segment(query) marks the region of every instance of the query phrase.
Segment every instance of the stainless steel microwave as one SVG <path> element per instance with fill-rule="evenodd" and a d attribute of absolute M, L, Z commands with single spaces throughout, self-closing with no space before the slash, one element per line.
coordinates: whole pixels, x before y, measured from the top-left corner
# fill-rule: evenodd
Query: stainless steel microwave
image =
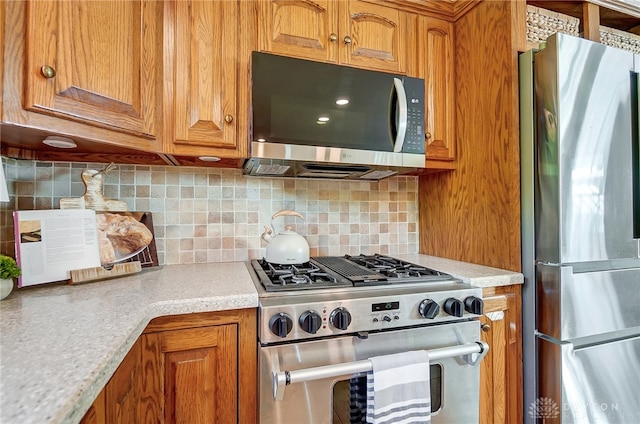
<path fill-rule="evenodd" d="M 424 100 L 424 80 L 405 76 L 316 62 L 264 53 L 254 52 L 252 56 L 252 135 L 250 159 L 245 162 L 244 174 L 256 176 L 326 178 L 376 180 L 425 167 Z"/>

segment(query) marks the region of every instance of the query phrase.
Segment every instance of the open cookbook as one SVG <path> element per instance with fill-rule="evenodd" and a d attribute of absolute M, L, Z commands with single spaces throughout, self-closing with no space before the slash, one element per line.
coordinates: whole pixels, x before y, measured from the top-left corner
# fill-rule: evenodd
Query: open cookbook
<path fill-rule="evenodd" d="M 157 265 L 157 256 L 154 240 L 151 212 L 99 212 L 89 209 L 53 209 L 50 210 L 14 211 L 14 220 L 16 259 L 22 270 L 22 275 L 18 280 L 18 287 L 68 280 L 72 270 L 103 266 L 108 267 L 117 263 L 134 260 L 140 260 L 143 266 Z"/>

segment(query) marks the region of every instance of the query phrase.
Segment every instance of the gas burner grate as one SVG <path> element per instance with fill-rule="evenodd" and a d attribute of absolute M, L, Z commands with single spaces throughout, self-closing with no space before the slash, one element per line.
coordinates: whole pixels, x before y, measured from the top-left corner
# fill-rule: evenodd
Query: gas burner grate
<path fill-rule="evenodd" d="M 277 277 L 277 279 L 273 279 L 272 283 L 276 284 L 285 285 L 317 284 L 330 283 L 337 284 L 337 279 L 331 276 L 326 273 L 318 272 L 311 272 L 307 273 L 292 273 L 282 274 Z"/>
<path fill-rule="evenodd" d="M 265 264 L 268 268 L 266 271 L 267 275 L 273 277 L 277 277 L 285 275 L 301 275 L 311 273 L 319 272 L 321 270 L 309 262 L 301 264 L 276 264 L 270 263 L 263 259 L 263 269 Z"/>
<path fill-rule="evenodd" d="M 448 274 L 390 257 L 377 254 L 372 255 L 361 255 L 355 256 L 345 255 L 345 258 L 364 267 L 380 273 L 390 278 L 396 279 L 409 278 L 432 277 L 450 277 Z"/>
<path fill-rule="evenodd" d="M 359 263 L 355 263 L 348 257 L 314 257 L 313 260 L 339 274 L 355 282 L 363 282 L 380 281 L 384 282 L 387 278 L 376 271 L 376 269 L 371 269 Z"/>
<path fill-rule="evenodd" d="M 325 271 L 315 264 L 308 262 L 301 264 L 274 264 L 269 262 L 264 259 L 251 261 L 253 267 L 266 291 L 282 291 L 353 286 L 350 282 L 338 276 Z"/>

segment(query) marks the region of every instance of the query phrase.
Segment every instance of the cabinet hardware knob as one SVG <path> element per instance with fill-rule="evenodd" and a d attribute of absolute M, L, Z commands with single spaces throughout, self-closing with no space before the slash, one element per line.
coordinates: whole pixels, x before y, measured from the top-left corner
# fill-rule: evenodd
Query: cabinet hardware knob
<path fill-rule="evenodd" d="M 335 33 L 331 33 L 329 37 L 329 39 L 331 42 L 335 42 L 336 41 L 338 37 Z"/>
<path fill-rule="evenodd" d="M 352 38 L 349 36 L 345 36 L 343 40 L 345 44 L 350 44 L 352 42 Z"/>
<path fill-rule="evenodd" d="M 486 333 L 487 331 L 488 333 L 491 329 L 491 326 L 488 324 L 482 324 L 481 326 L 481 330 Z"/>
<path fill-rule="evenodd" d="M 425 138 L 428 139 L 429 139 L 433 136 L 432 135 L 430 132 L 426 132 L 425 134 Z"/>
<path fill-rule="evenodd" d="M 46 65 L 43 65 L 41 68 L 41 73 L 45 78 L 50 79 L 55 77 L 56 76 L 56 72 L 55 69 L 50 66 Z"/>
<path fill-rule="evenodd" d="M 233 122 L 233 116 L 228 114 L 224 117 L 226 123 L 230 123 Z"/>

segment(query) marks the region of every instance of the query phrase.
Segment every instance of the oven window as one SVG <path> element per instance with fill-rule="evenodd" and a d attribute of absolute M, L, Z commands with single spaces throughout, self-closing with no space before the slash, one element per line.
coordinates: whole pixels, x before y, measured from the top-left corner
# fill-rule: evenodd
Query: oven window
<path fill-rule="evenodd" d="M 332 424 L 362 424 L 366 422 L 366 375 L 362 375 L 348 380 L 338 381 L 333 387 L 333 415 Z M 438 412 L 442 406 L 442 366 L 439 364 L 432 364 L 430 370 L 431 410 L 432 414 Z"/>

